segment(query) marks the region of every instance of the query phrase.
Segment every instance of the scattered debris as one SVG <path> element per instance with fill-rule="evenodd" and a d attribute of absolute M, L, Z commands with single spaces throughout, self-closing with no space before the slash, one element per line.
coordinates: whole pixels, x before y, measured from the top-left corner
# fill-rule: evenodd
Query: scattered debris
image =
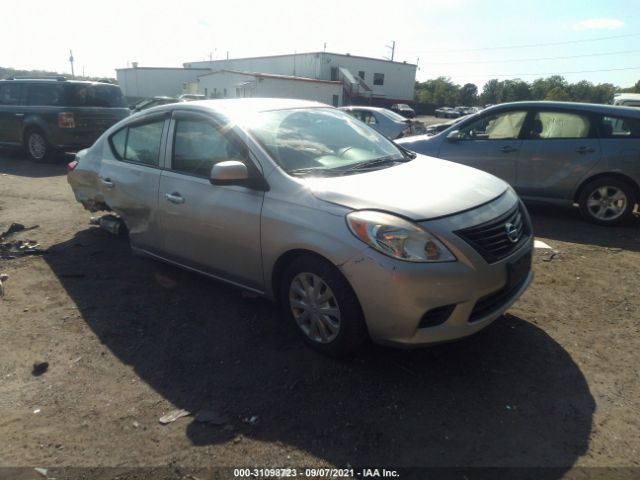
<path fill-rule="evenodd" d="M 5 293 L 4 286 L 4 282 L 6 282 L 7 281 L 9 277 L 8 274 L 0 274 L 0 299 L 2 296 L 3 298 Z"/>
<path fill-rule="evenodd" d="M 80 356 L 75 359 L 70 362 L 73 364 L 78 363 L 82 358 L 82 356 Z"/>
<path fill-rule="evenodd" d="M 170 412 L 159 418 L 159 422 L 162 424 L 166 424 L 174 422 L 181 417 L 190 416 L 192 412 L 182 409 L 178 409 Z"/>
<path fill-rule="evenodd" d="M 33 364 L 32 375 L 35 376 L 40 376 L 43 374 L 48 370 L 49 364 L 48 362 L 37 362 Z"/>
<path fill-rule="evenodd" d="M 45 468 L 34 468 L 35 472 L 46 478 L 48 478 L 48 470 Z"/>
<path fill-rule="evenodd" d="M 139 422 L 135 421 L 132 422 L 133 427 L 137 429 L 137 428 L 141 427 L 140 426 Z"/>
<path fill-rule="evenodd" d="M 544 256 L 542 260 L 545 262 L 550 262 L 555 259 L 560 257 L 560 252 L 556 250 L 550 250 L 552 251 L 548 251 L 544 252 Z"/>
<path fill-rule="evenodd" d="M 552 249 L 552 247 L 546 243 L 540 240 L 536 239 L 534 241 L 534 248 L 539 249 Z"/>
<path fill-rule="evenodd" d="M 112 214 L 108 214 L 101 217 L 91 217 L 90 224 L 99 226 L 110 233 L 115 235 L 119 235 L 123 229 L 122 227 L 124 226 L 122 219 Z"/>
<path fill-rule="evenodd" d="M 612 247 L 607 247 L 606 250 L 613 253 L 618 253 L 623 251 L 623 249 L 622 248 Z"/>
<path fill-rule="evenodd" d="M 255 415 L 254 416 L 246 417 L 245 417 L 242 419 L 243 423 L 251 425 L 255 425 L 258 423 L 259 419 L 259 417 Z"/>
<path fill-rule="evenodd" d="M 45 252 L 39 248 L 40 246 L 36 241 L 30 240 L 17 240 L 4 243 L 0 243 L 0 259 L 11 259 L 22 256 L 33 255 L 41 255 Z"/>
<path fill-rule="evenodd" d="M 39 408 L 37 408 L 32 411 L 34 412 L 32 413 L 37 414 L 41 412 L 41 409 Z"/>
<path fill-rule="evenodd" d="M 216 425 L 223 425 L 228 422 L 228 418 L 224 415 L 220 414 L 213 410 L 208 410 L 204 409 L 197 412 L 195 417 L 195 421 L 199 423 L 204 423 Z"/>

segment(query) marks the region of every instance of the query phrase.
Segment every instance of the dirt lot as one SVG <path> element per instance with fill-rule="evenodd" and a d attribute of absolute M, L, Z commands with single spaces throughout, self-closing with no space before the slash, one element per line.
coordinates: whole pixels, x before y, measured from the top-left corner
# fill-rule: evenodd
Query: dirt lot
<path fill-rule="evenodd" d="M 370 347 L 348 361 L 335 361 L 318 355 L 302 345 L 293 329 L 280 321 L 277 309 L 264 300 L 249 298 L 240 291 L 190 273 L 132 255 L 127 241 L 88 224 L 89 214 L 76 203 L 66 181 L 64 164 L 35 165 L 0 152 L 0 233 L 14 221 L 39 228 L 16 234 L 13 239 L 37 239 L 45 254 L 0 261 L 0 273 L 9 274 L 0 308 L 0 466 L 13 467 L 112 466 L 232 467 L 373 466 L 461 466 L 560 467 L 551 477 L 560 478 L 576 466 L 623 467 L 640 467 L 640 353 L 638 336 L 640 315 L 640 220 L 625 228 L 607 229 L 586 224 L 572 211 L 531 207 L 536 235 L 559 253 L 537 249 L 534 260 L 535 282 L 507 315 L 479 334 L 460 342 L 408 352 Z M 177 407 L 194 413 L 207 408 L 223 416 L 218 425 L 197 423 L 192 415 L 162 426 L 158 418 Z M 38 362 L 49 362 L 44 373 L 32 367 Z M 28 478 L 23 470 L 14 478 Z"/>

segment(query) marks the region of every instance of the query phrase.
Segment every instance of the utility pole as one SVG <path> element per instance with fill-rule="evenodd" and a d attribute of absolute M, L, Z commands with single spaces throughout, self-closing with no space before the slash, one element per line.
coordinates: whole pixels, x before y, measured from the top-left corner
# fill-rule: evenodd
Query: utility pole
<path fill-rule="evenodd" d="M 70 50 L 70 55 L 69 60 L 71 67 L 72 78 L 75 78 L 73 62 L 74 62 L 73 53 L 72 55 L 72 50 Z"/>
<path fill-rule="evenodd" d="M 392 61 L 394 60 L 395 44 L 396 42 L 394 41 L 393 40 L 391 45 L 386 45 L 386 49 L 387 48 L 391 50 L 391 55 L 390 60 Z"/>

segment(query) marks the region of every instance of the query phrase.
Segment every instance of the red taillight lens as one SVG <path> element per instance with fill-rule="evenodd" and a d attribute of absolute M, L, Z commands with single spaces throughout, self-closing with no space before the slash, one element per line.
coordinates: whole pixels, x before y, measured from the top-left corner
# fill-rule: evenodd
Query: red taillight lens
<path fill-rule="evenodd" d="M 78 164 L 78 161 L 76 160 L 73 161 L 67 164 L 67 172 L 69 172 L 74 171 Z"/>
<path fill-rule="evenodd" d="M 71 112 L 60 112 L 58 116 L 58 128 L 75 128 L 75 123 L 74 114 Z"/>

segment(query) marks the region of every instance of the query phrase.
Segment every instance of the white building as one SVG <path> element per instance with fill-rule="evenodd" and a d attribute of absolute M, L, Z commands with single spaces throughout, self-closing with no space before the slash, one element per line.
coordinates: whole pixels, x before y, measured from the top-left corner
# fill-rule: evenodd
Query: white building
<path fill-rule="evenodd" d="M 323 52 L 306 53 L 246 58 L 192 62 L 183 64 L 184 68 L 164 68 L 146 67 L 117 69 L 117 78 L 125 96 L 131 99 L 159 96 L 178 96 L 197 86 L 197 90 L 209 97 L 268 96 L 314 100 L 333 105 L 366 104 L 381 106 L 389 106 L 394 103 L 413 103 L 417 65 L 372 58 Z"/>
<path fill-rule="evenodd" d="M 343 86 L 342 104 L 359 103 L 370 103 L 378 105 L 389 105 L 395 103 L 413 103 L 417 65 L 350 55 L 344 55 L 326 52 L 306 53 L 235 59 L 193 62 L 185 63 L 184 68 L 207 68 L 213 71 L 225 70 L 238 72 L 263 73 L 329 81 L 340 81 Z"/>
<path fill-rule="evenodd" d="M 198 76 L 198 93 L 203 94 L 209 98 L 233 98 L 252 97 L 289 98 L 313 100 L 335 106 L 341 105 L 343 86 L 341 82 L 261 73 L 249 73 L 237 71 L 220 70 Z"/>
<path fill-rule="evenodd" d="M 129 68 L 116 69 L 118 83 L 125 97 L 129 99 L 150 98 L 156 96 L 162 96 L 177 97 L 186 91 L 189 84 L 195 82 L 198 76 L 211 70 L 207 68 L 175 68 L 153 67 L 135 67 Z"/>

